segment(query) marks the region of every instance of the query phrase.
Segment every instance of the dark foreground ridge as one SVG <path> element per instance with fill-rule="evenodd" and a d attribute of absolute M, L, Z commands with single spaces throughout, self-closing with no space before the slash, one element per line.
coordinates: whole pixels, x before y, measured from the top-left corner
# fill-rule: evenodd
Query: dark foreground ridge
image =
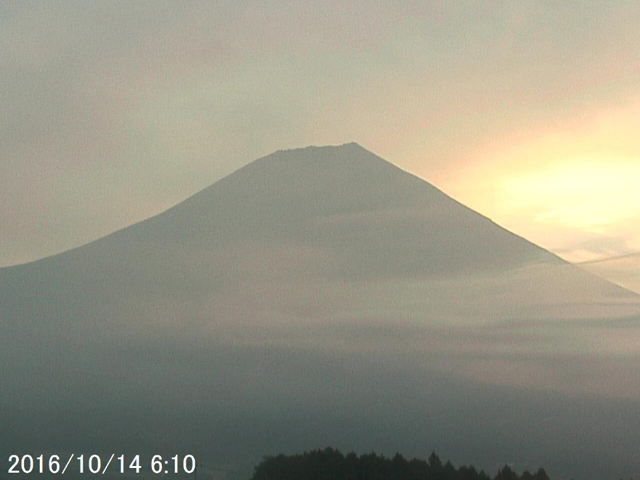
<path fill-rule="evenodd" d="M 269 456 L 256 466 L 251 480 L 383 480 L 391 479 L 400 480 L 550 480 L 542 467 L 533 474 L 527 471 L 518 476 L 507 464 L 499 470 L 493 478 L 482 471 L 478 471 L 472 466 L 463 466 L 456 469 L 448 460 L 444 465 L 436 454 L 432 453 L 427 461 L 419 459 L 408 460 L 398 453 L 392 459 L 373 453 L 358 456 L 352 452 L 345 456 L 339 451 L 329 447 L 323 450 L 315 450 L 301 454 Z"/>

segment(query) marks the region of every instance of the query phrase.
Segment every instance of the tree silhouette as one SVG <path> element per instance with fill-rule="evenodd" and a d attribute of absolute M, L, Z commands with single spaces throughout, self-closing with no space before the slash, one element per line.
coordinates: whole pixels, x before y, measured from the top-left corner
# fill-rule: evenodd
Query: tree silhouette
<path fill-rule="evenodd" d="M 345 456 L 338 450 L 328 447 L 323 450 L 318 450 L 287 456 L 281 455 L 265 457 L 261 463 L 256 466 L 251 480 L 492 480 L 483 470 L 479 472 L 472 466 L 463 466 L 457 469 L 449 460 L 444 464 L 433 451 L 427 461 L 418 459 L 408 460 L 398 452 L 390 459 L 372 452 L 359 456 L 352 452 Z M 497 472 L 493 480 L 551 480 L 542 467 L 533 475 L 526 471 L 520 476 L 506 465 Z"/>

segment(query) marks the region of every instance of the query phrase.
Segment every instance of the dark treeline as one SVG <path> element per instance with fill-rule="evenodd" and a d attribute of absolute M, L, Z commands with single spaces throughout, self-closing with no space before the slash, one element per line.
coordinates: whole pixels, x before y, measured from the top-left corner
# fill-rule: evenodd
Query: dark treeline
<path fill-rule="evenodd" d="M 256 466 L 252 480 L 550 480 L 543 468 L 532 474 L 526 471 L 519 476 L 506 465 L 492 478 L 483 471 L 477 471 L 473 466 L 463 466 L 456 469 L 448 460 L 444 465 L 436 454 L 432 453 L 427 461 L 418 459 L 407 460 L 399 453 L 390 458 L 372 453 L 359 456 L 354 453 L 344 455 L 333 447 L 289 456 L 283 455 L 269 456 Z"/>

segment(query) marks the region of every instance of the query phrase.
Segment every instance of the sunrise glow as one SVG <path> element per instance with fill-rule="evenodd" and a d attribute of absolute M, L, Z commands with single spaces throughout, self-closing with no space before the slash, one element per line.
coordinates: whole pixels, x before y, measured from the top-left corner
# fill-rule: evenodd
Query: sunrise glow
<path fill-rule="evenodd" d="M 560 160 L 543 169 L 513 176 L 507 176 L 501 180 L 499 194 L 502 198 L 503 209 L 535 209 L 536 213 L 533 220 L 537 223 L 580 229 L 587 232 L 604 234 L 610 226 L 629 220 L 640 214 L 640 190 L 637 183 L 640 178 L 640 163 L 633 163 L 629 159 L 609 158 L 599 162 L 589 159 L 569 159 L 565 162 Z"/>

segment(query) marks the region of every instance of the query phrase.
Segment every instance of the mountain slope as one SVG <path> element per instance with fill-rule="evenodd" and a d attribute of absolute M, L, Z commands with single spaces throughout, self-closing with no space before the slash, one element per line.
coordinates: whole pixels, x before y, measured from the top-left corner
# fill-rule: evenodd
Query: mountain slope
<path fill-rule="evenodd" d="M 15 421 L 2 434 L 31 448 L 86 448 L 111 449 L 195 448 L 222 459 L 232 454 L 258 460 L 276 431 L 282 448 L 319 441 L 339 446 L 332 437 L 357 449 L 396 448 L 392 438 L 418 441 L 418 430 L 433 429 L 434 442 L 454 445 L 455 452 L 483 452 L 462 442 L 445 426 L 471 420 L 468 412 L 481 411 L 494 418 L 502 413 L 493 409 L 497 385 L 505 397 L 531 402 L 521 388 L 581 396 L 608 395 L 637 401 L 640 381 L 634 344 L 639 316 L 638 296 L 583 272 L 449 198 L 433 186 L 401 170 L 355 144 L 280 151 L 252 163 L 165 212 L 82 247 L 26 265 L 0 269 L 1 381 L 0 405 Z M 487 424 L 471 436 L 483 439 L 487 434 L 508 451 L 512 431 L 497 432 Z M 535 435 L 522 448 L 533 456 L 561 455 Z M 584 408 L 599 413 L 586 430 L 600 431 L 604 419 L 600 403 Z M 569 404 L 554 397 L 550 411 L 562 419 Z M 513 408 L 512 430 L 531 404 Z M 620 416 L 630 426 L 636 417 L 624 409 Z M 229 444 L 212 445 L 221 431 Z M 583 452 L 602 447 L 595 439 Z M 535 417 L 523 421 L 532 429 Z"/>

